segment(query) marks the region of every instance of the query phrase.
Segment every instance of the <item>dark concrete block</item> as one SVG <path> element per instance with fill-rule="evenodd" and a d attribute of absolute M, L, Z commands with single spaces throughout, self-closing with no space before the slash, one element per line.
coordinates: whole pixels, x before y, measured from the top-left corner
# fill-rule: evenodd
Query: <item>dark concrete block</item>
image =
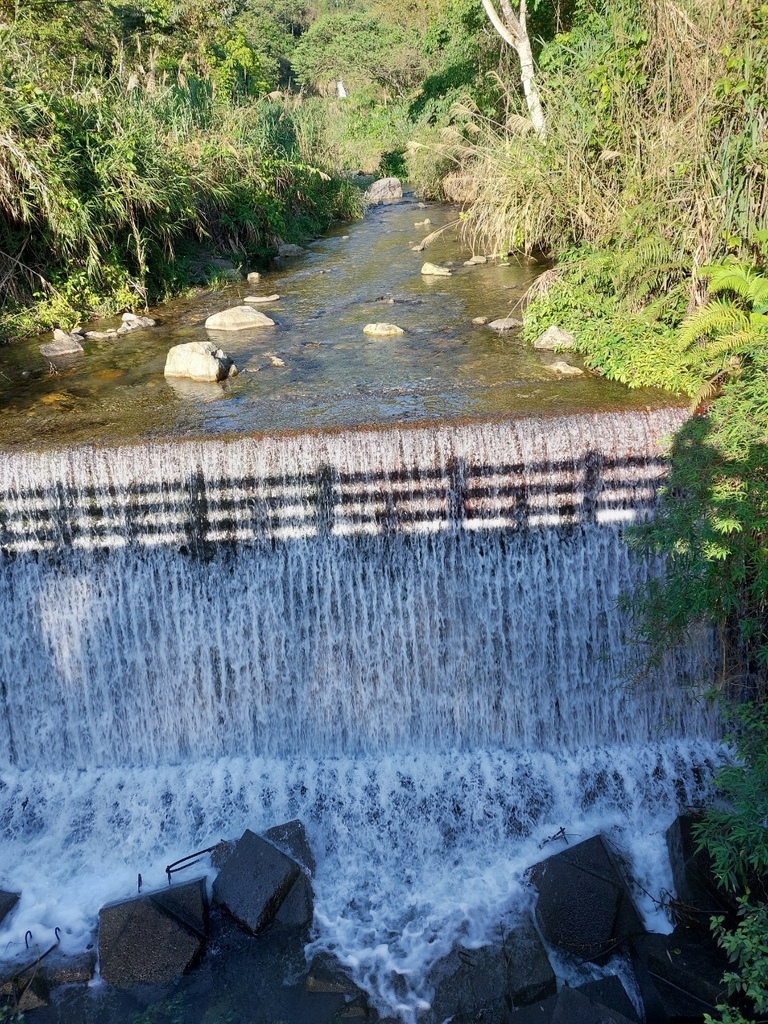
<path fill-rule="evenodd" d="M 606 1007 L 590 999 L 577 989 L 566 987 L 559 992 L 556 1005 L 551 1020 L 551 1024 L 633 1024 L 631 1020 L 615 1010 Z"/>
<path fill-rule="evenodd" d="M 280 906 L 274 919 L 274 925 L 286 928 L 304 928 L 309 926 L 313 919 L 313 894 L 310 880 L 304 872 L 300 872 L 284 901 Z"/>
<path fill-rule="evenodd" d="M 286 823 L 272 827 L 264 833 L 264 837 L 284 853 L 296 861 L 308 871 L 311 877 L 314 877 L 316 866 L 315 859 L 309 844 L 303 824 L 300 820 L 293 820 Z"/>
<path fill-rule="evenodd" d="M 94 949 L 81 954 L 69 955 L 55 951 L 42 962 L 40 966 L 41 971 L 51 987 L 67 984 L 82 984 L 90 982 L 95 975 L 96 959 L 96 953 Z"/>
<path fill-rule="evenodd" d="M 632 1002 L 621 980 L 616 976 L 609 976 L 578 986 L 577 990 L 594 1002 L 619 1013 L 630 1020 L 638 1022 L 639 1018 Z"/>
<path fill-rule="evenodd" d="M 643 927 L 618 864 L 599 835 L 567 849 L 534 866 L 530 877 L 539 894 L 536 906 L 536 917 L 543 936 L 548 941 L 582 958 L 603 964 L 615 949 L 632 936 L 643 933 Z"/>
<path fill-rule="evenodd" d="M 666 839 L 676 895 L 676 901 L 673 906 L 679 920 L 694 928 L 707 939 L 710 934 L 710 919 L 712 915 L 735 912 L 737 908 L 729 903 L 724 893 L 718 888 L 713 872 L 711 859 L 706 850 L 698 850 L 693 830 L 695 825 L 702 820 L 702 815 L 679 815 L 666 832 Z"/>
<path fill-rule="evenodd" d="M 632 962 L 648 1019 L 666 1022 L 700 1022 L 704 1013 L 715 1013 L 716 1004 L 725 1001 L 725 991 L 720 979 L 728 967 L 728 960 L 722 952 L 712 945 L 703 945 L 688 935 L 684 929 L 678 928 L 670 935 L 649 934 L 635 939 L 632 944 Z"/>
<path fill-rule="evenodd" d="M 232 917 L 253 934 L 257 934 L 271 923 L 301 871 L 299 866 L 269 842 L 246 830 L 214 882 L 213 891 L 214 900 L 225 908 Z"/>
<path fill-rule="evenodd" d="M 199 929 L 201 903 L 206 909 L 203 920 L 207 914 L 204 878 L 104 907 L 99 913 L 99 956 L 101 976 L 106 982 L 122 989 L 141 984 L 164 984 L 183 974 L 199 960 L 204 948 L 205 936 Z"/>
<path fill-rule="evenodd" d="M 351 980 L 342 964 L 329 953 L 319 953 L 313 958 L 304 981 L 304 987 L 308 992 L 329 993 L 339 993 L 354 998 L 363 994 L 357 985 Z"/>
<path fill-rule="evenodd" d="M 509 1005 L 514 1007 L 532 1004 L 556 992 L 556 979 L 545 948 L 534 925 L 532 918 L 528 917 L 517 927 L 506 935 L 503 944 L 507 967 L 507 989 Z"/>
<path fill-rule="evenodd" d="M 20 894 L 6 891 L 0 889 L 0 924 L 14 909 L 20 898 Z"/>
<path fill-rule="evenodd" d="M 431 983 L 434 988 L 432 1007 L 427 1019 L 439 1024 L 449 1016 L 456 1022 L 474 1020 L 480 1013 L 484 1022 L 505 1022 L 511 1008 L 531 1004 L 556 992 L 556 979 L 545 950 L 532 921 L 528 919 L 498 943 L 476 950 L 456 947 L 433 968 Z"/>

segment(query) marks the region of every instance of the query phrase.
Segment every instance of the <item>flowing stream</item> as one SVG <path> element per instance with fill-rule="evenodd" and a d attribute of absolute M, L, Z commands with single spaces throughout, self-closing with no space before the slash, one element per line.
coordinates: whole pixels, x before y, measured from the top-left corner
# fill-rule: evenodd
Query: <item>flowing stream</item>
<path fill-rule="evenodd" d="M 625 527 L 651 513 L 664 472 L 660 443 L 684 416 L 645 395 L 619 410 L 618 390 L 594 381 L 602 411 L 576 412 L 588 399 L 578 383 L 523 379 L 519 344 L 454 329 L 435 387 L 423 384 L 432 335 L 424 334 L 420 356 L 374 343 L 347 361 L 347 384 L 334 392 L 347 349 L 330 350 L 310 388 L 289 368 L 279 391 L 261 393 L 267 371 L 233 391 L 166 393 L 150 417 L 144 368 L 109 413 L 109 446 L 52 446 L 48 438 L 67 425 L 67 411 L 38 400 L 47 387 L 82 390 L 84 429 L 92 428 L 100 405 L 93 360 L 29 384 L 30 421 L 40 427 L 38 451 L 20 444 L 15 405 L 2 426 L 11 446 L 0 462 L 0 887 L 23 893 L 18 908 L 0 930 L 0 960 L 23 952 L 26 930 L 45 948 L 59 926 L 65 951 L 86 948 L 103 902 L 132 894 L 140 871 L 147 887 L 164 883 L 164 865 L 194 850 L 296 817 L 304 821 L 318 862 L 313 949 L 334 950 L 381 1011 L 412 1023 L 430 999 L 428 968 L 456 942 L 480 944 L 531 904 L 524 874 L 562 827 L 573 838 L 606 832 L 634 869 L 641 908 L 651 928 L 669 927 L 651 897 L 672 886 L 663 833 L 681 806 L 704 801 L 720 754 L 716 722 L 699 695 L 713 679 L 714 644 L 707 634 L 651 672 L 630 640 L 631 616 L 619 599 L 660 568 L 626 546 Z M 401 383 L 366 393 L 353 381 L 371 352 Z M 476 374 L 468 388 L 456 374 L 474 345 L 478 366 L 501 356 L 497 387 Z M 402 248 L 414 210 L 380 214 Z M 546 415 L 519 417 L 524 389 L 541 388 Z M 115 443 L 138 432 L 142 418 L 148 435 L 174 424 L 174 439 Z M 343 428 L 313 433 L 300 428 L 322 425 L 336 408 Z M 135 346 L 134 354 L 167 347 L 167 332 Z M 456 411 L 494 413 L 494 419 L 451 420 Z M 440 426 L 418 426 L 433 399 Z M 306 266 L 285 277 L 298 288 Z M 487 382 L 491 399 L 473 406 Z M 326 240 L 329 251 L 355 241 Z M 134 395 L 137 418 L 124 413 Z"/>

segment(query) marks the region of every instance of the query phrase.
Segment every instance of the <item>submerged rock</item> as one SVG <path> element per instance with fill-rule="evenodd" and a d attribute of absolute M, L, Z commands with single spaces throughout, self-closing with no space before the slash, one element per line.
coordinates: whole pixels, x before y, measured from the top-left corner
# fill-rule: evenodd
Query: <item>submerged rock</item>
<path fill-rule="evenodd" d="M 250 295 L 244 297 L 243 302 L 255 305 L 268 303 L 276 301 L 280 299 L 280 294 L 274 293 L 269 295 L 263 296 Z"/>
<path fill-rule="evenodd" d="M 523 324 L 522 321 L 513 317 L 506 317 L 497 319 L 487 324 L 489 328 L 500 333 L 504 333 L 514 329 L 522 328 Z"/>
<path fill-rule="evenodd" d="M 364 197 L 365 201 L 371 205 L 376 205 L 396 201 L 402 198 L 403 194 L 401 181 L 397 177 L 390 176 L 378 180 L 372 183 L 365 193 Z"/>
<path fill-rule="evenodd" d="M 464 266 L 472 266 L 486 264 L 487 262 L 487 257 L 483 255 L 473 255 L 470 259 L 464 262 Z"/>
<path fill-rule="evenodd" d="M 366 324 L 363 328 L 363 332 L 368 335 L 379 337 L 390 337 L 404 334 L 404 330 L 398 326 L 394 324 L 383 322 Z"/>
<path fill-rule="evenodd" d="M 124 901 L 105 906 L 99 913 L 99 960 L 102 979 L 118 988 L 129 988 L 139 984 L 162 984 L 172 981 L 194 965 L 202 955 L 207 932 L 208 906 L 204 878 Z"/>
<path fill-rule="evenodd" d="M 422 265 L 420 273 L 424 276 L 437 276 L 444 277 L 451 276 L 451 271 L 449 268 L 436 265 L 430 262 L 426 262 Z"/>
<path fill-rule="evenodd" d="M 264 314 L 246 305 L 242 305 L 223 310 L 208 317 L 205 322 L 206 329 L 224 331 L 236 331 L 275 326 L 275 322 Z"/>
<path fill-rule="evenodd" d="M 290 243 L 280 242 L 278 246 L 278 256 L 282 258 L 287 258 L 300 256 L 305 254 L 309 251 L 301 246 Z"/>
<path fill-rule="evenodd" d="M 573 349 L 575 342 L 575 338 L 571 333 L 553 325 L 548 328 L 536 338 L 533 344 L 534 349 L 539 350 L 568 350 Z"/>
<path fill-rule="evenodd" d="M 485 316 L 479 316 L 472 319 L 472 324 L 480 326 L 483 325 L 487 325 L 489 322 L 489 318 Z"/>
<path fill-rule="evenodd" d="M 168 352 L 164 372 L 165 377 L 180 377 L 202 382 L 218 382 L 236 374 L 237 369 L 232 360 L 211 342 L 192 342 L 172 347 Z"/>
<path fill-rule="evenodd" d="M 556 373 L 563 376 L 579 376 L 584 375 L 584 370 L 580 368 L 568 363 L 563 360 L 558 360 L 551 363 L 545 364 L 545 368 L 552 372 Z"/>
<path fill-rule="evenodd" d="M 118 333 L 117 329 L 109 329 L 104 331 L 89 331 L 85 333 L 85 337 L 94 340 L 105 340 L 117 337 Z"/>

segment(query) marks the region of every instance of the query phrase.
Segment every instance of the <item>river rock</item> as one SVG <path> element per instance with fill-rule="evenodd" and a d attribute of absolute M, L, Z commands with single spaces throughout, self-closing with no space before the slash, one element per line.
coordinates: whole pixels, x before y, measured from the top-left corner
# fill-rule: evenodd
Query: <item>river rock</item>
<path fill-rule="evenodd" d="M 266 840 L 247 829 L 236 845 L 234 850 L 213 883 L 213 895 L 215 902 L 223 906 L 236 921 L 253 934 L 258 934 L 271 923 L 301 872 L 299 865 Z"/>
<path fill-rule="evenodd" d="M 558 360 L 551 363 L 544 364 L 546 369 L 562 376 L 579 376 L 584 375 L 584 370 L 580 368 L 568 363 L 563 360 Z"/>
<path fill-rule="evenodd" d="M 430 226 L 432 221 L 428 218 L 426 218 L 419 222 L 414 222 L 414 227 L 418 228 L 421 227 Z"/>
<path fill-rule="evenodd" d="M 398 326 L 394 324 L 383 322 L 366 324 L 363 328 L 363 332 L 368 335 L 379 337 L 390 337 L 404 334 L 404 330 Z"/>
<path fill-rule="evenodd" d="M 422 265 L 420 273 L 424 276 L 437 276 L 444 277 L 451 276 L 451 271 L 449 268 L 436 265 L 430 262 L 426 262 Z"/>
<path fill-rule="evenodd" d="M 243 302 L 255 305 L 269 303 L 279 300 L 280 296 L 277 292 L 269 295 L 263 296 L 250 295 L 244 297 Z"/>
<path fill-rule="evenodd" d="M 282 258 L 288 258 L 301 256 L 307 253 L 309 251 L 301 246 L 290 243 L 280 242 L 278 246 L 278 256 Z"/>
<path fill-rule="evenodd" d="M 507 332 L 514 329 L 521 328 L 523 325 L 522 321 L 516 318 L 510 317 L 505 317 L 490 322 L 487 326 L 494 331 L 501 333 Z"/>
<path fill-rule="evenodd" d="M 237 369 L 231 359 L 211 342 L 192 342 L 172 347 L 167 355 L 164 373 L 166 377 L 180 377 L 202 382 L 214 382 L 221 381 L 237 373 Z"/>
<path fill-rule="evenodd" d="M 0 924 L 2 924 L 3 920 L 14 910 L 20 898 L 20 894 L 3 890 L 0 890 Z"/>
<path fill-rule="evenodd" d="M 40 351 L 42 355 L 48 358 L 82 353 L 84 350 L 79 337 L 73 334 L 58 329 L 54 329 L 53 334 L 53 342 L 44 344 L 40 346 Z"/>
<path fill-rule="evenodd" d="M 87 331 L 84 337 L 95 340 L 105 340 L 117 337 L 119 332 L 115 329 L 109 329 L 105 331 Z"/>
<path fill-rule="evenodd" d="M 464 266 L 472 266 L 486 264 L 487 262 L 487 257 L 482 255 L 473 255 L 470 259 L 464 262 Z"/>
<path fill-rule="evenodd" d="M 247 274 L 247 283 L 252 284 L 257 284 L 261 278 L 261 273 L 253 271 Z"/>
<path fill-rule="evenodd" d="M 123 325 L 130 330 L 134 330 L 144 328 L 148 328 L 156 326 L 156 321 L 152 318 L 148 316 L 140 316 L 131 312 L 127 312 L 122 315 Z"/>
<path fill-rule="evenodd" d="M 371 205 L 376 205 L 396 201 L 402 198 L 403 194 L 401 181 L 395 177 L 386 177 L 376 181 L 371 184 L 365 193 L 364 200 Z"/>
<path fill-rule="evenodd" d="M 571 333 L 553 325 L 548 328 L 536 338 L 533 344 L 534 349 L 539 350 L 569 350 L 574 348 L 575 344 L 575 338 Z"/>
<path fill-rule="evenodd" d="M 275 322 L 264 314 L 246 305 L 241 305 L 223 310 L 208 317 L 205 322 L 205 329 L 223 331 L 236 331 L 275 326 Z"/>
<path fill-rule="evenodd" d="M 489 318 L 485 316 L 479 316 L 472 319 L 472 324 L 480 326 L 489 324 Z"/>
<path fill-rule="evenodd" d="M 536 917 L 543 939 L 583 959 L 604 963 L 608 956 L 631 937 L 643 934 L 643 927 L 617 862 L 606 846 L 600 835 L 560 852 L 533 867 L 530 878 L 539 895 L 536 905 Z"/>
<path fill-rule="evenodd" d="M 140 984 L 162 984 L 172 981 L 194 965 L 202 955 L 207 931 L 208 906 L 204 878 L 103 907 L 99 914 L 99 951 L 100 973 L 103 980 L 119 988 L 128 988 Z"/>

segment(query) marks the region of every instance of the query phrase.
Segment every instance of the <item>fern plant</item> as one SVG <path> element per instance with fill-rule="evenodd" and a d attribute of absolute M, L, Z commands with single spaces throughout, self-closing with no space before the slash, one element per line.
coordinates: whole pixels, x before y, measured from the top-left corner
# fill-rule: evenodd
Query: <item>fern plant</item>
<path fill-rule="evenodd" d="M 694 404 L 714 397 L 727 377 L 741 372 L 745 361 L 752 360 L 762 363 L 768 358 L 768 278 L 761 270 L 740 261 L 734 256 L 729 256 L 722 263 L 702 267 L 698 274 L 708 280 L 709 301 L 687 317 L 681 326 L 680 339 L 690 367 L 705 378 Z"/>

